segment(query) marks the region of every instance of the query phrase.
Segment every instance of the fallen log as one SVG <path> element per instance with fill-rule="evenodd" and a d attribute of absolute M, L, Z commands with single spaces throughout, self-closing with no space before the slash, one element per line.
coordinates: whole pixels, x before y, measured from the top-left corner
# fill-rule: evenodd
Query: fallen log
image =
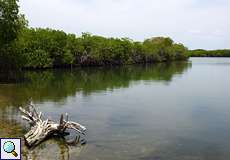
<path fill-rule="evenodd" d="M 29 122 L 29 123 L 31 127 L 30 131 L 25 134 L 24 137 L 26 145 L 30 147 L 35 146 L 39 144 L 43 141 L 49 137 L 57 135 L 62 137 L 68 133 L 69 132 L 66 132 L 67 129 L 71 129 L 76 131 L 80 134 L 85 134 L 86 128 L 80 124 L 72 121 L 69 121 L 68 114 L 66 114 L 65 120 L 63 114 L 61 115 L 59 123 L 57 123 L 49 119 L 43 119 L 43 116 L 41 112 L 38 113 L 33 103 L 31 102 L 28 106 L 29 110 L 26 110 L 21 107 L 19 108 L 22 113 L 23 113 L 22 118 L 23 119 Z"/>

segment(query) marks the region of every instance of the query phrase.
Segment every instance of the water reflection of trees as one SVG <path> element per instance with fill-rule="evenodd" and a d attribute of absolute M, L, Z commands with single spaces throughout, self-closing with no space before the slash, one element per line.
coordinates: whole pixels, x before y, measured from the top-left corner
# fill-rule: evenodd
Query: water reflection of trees
<path fill-rule="evenodd" d="M 10 79 L 10 82 L 17 82 L 17 84 L 10 84 L 0 85 L 0 106 L 5 105 L 9 103 L 13 105 L 17 105 L 26 103 L 31 97 L 35 101 L 40 101 L 38 102 L 49 100 L 55 101 L 59 101 L 64 99 L 69 96 L 72 96 L 81 91 L 85 95 L 95 92 L 101 91 L 109 89 L 111 90 L 117 88 L 125 88 L 129 86 L 131 82 L 135 81 L 144 80 L 148 80 L 164 82 L 170 82 L 175 74 L 181 74 L 192 65 L 186 62 L 177 62 L 168 64 L 166 63 L 151 65 L 144 65 L 130 66 L 107 68 L 79 68 L 69 71 L 70 70 L 40 71 L 28 71 L 21 73 L 14 74 L 10 74 L 11 78 L 6 78 L 6 81 Z M 3 82 L 4 76 L 1 74 L 1 81 Z M 10 75 L 5 76 L 6 77 Z"/>

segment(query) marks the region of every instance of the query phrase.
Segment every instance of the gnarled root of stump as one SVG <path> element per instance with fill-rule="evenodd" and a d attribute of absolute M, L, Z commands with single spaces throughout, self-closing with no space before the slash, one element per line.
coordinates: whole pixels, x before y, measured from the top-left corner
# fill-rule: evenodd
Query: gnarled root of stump
<path fill-rule="evenodd" d="M 61 136 L 65 135 L 66 128 L 67 129 L 72 129 L 83 135 L 85 134 L 86 128 L 78 123 L 70 121 L 68 121 L 68 114 L 66 114 L 66 118 L 65 120 L 63 114 L 61 115 L 59 124 L 54 122 L 54 121 L 48 119 L 44 120 L 42 118 L 42 112 L 38 113 L 33 104 L 31 103 L 29 106 L 29 110 L 27 111 L 24 109 L 20 107 L 20 111 L 25 115 L 22 115 L 22 118 L 27 121 L 28 121 L 31 126 L 31 130 L 27 133 L 24 135 L 25 141 L 25 142 L 29 147 L 36 146 L 47 138 L 53 135 L 61 135 Z"/>

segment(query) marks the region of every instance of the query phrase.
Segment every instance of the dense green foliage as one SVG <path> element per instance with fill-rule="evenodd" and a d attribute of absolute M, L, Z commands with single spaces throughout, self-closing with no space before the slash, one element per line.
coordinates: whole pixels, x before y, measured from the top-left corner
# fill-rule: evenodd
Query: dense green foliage
<path fill-rule="evenodd" d="M 227 50 L 205 50 L 199 49 L 197 50 L 191 50 L 188 52 L 187 52 L 189 57 L 230 57 L 230 48 L 229 50 L 225 49 Z"/>
<path fill-rule="evenodd" d="M 79 38 L 72 34 L 67 34 L 62 31 L 55 30 L 49 29 L 41 29 L 25 28 L 22 33 L 19 37 L 17 43 L 20 53 L 24 58 L 25 62 L 23 67 L 30 68 L 42 68 L 63 67 L 80 66 L 78 65 L 87 66 L 96 65 L 100 66 L 107 65 L 117 65 L 141 63 L 158 62 L 168 61 L 175 60 L 184 60 L 187 58 L 185 53 L 188 49 L 181 44 L 176 44 L 169 38 L 165 38 L 159 37 L 145 40 L 143 43 L 139 42 L 135 42 L 127 38 L 117 39 L 119 38 L 107 38 L 99 36 L 95 36 L 88 33 L 84 33 Z"/>
<path fill-rule="evenodd" d="M 180 44 L 176 44 L 169 38 L 158 37 L 145 40 L 144 42 L 135 42 L 127 38 L 108 38 L 92 35 L 88 33 L 83 33 L 81 37 L 77 37 L 73 34 L 67 34 L 63 31 L 48 29 L 43 29 L 39 28 L 35 29 L 26 27 L 27 23 L 23 15 L 18 14 L 18 9 L 17 0 L 0 0 L 0 65 L 1 69 L 10 68 L 55 68 L 59 67 L 86 66 L 96 65 L 100 66 L 107 65 L 118 65 L 142 63 L 147 63 L 168 61 L 177 60 L 186 60 L 186 56 L 187 48 Z"/>
<path fill-rule="evenodd" d="M 0 0 L 0 68 L 8 68 L 17 67 L 17 65 L 21 63 L 22 58 L 17 51 L 17 46 L 15 42 L 15 41 L 20 33 L 21 29 L 26 25 L 26 22 L 23 15 L 20 15 L 19 12 L 18 6 L 17 4 L 18 0 Z"/>

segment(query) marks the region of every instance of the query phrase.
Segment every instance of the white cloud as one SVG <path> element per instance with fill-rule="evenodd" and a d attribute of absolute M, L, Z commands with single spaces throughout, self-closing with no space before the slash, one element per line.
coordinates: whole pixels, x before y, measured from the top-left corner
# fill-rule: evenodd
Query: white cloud
<path fill-rule="evenodd" d="M 190 48 L 205 48 L 209 49 L 220 48 L 230 48 L 230 20 L 227 15 L 230 15 L 230 3 L 225 0 L 216 1 L 216 0 L 209 1 L 205 0 L 202 3 L 197 0 L 22 0 L 20 4 L 22 12 L 26 14 L 31 26 L 36 27 L 48 27 L 57 29 L 61 29 L 67 32 L 75 33 L 79 35 L 82 32 L 88 31 L 92 33 L 110 37 L 129 37 L 135 40 L 141 40 L 153 36 L 171 36 L 175 41 L 182 42 Z"/>

